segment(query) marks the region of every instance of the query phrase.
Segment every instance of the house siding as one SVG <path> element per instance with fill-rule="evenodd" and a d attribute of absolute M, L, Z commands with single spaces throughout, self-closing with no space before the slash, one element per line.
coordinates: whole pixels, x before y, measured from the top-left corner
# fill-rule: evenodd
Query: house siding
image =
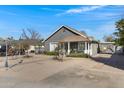
<path fill-rule="evenodd" d="M 46 51 L 50 51 L 50 42 L 58 42 L 67 36 L 71 35 L 75 35 L 75 34 L 69 31 L 65 28 L 61 28 L 60 30 L 47 40 L 46 40 L 44 44 L 45 44 L 45 49 Z"/>
<path fill-rule="evenodd" d="M 91 51 L 90 49 L 91 53 L 90 51 L 91 54 L 89 55 L 94 56 L 96 56 L 98 52 L 98 44 L 96 44 L 92 43 L 91 46 Z"/>
<path fill-rule="evenodd" d="M 100 49 L 101 53 L 107 53 L 108 51 L 112 53 L 113 52 L 115 52 L 115 45 L 112 43 L 100 43 Z M 111 50 L 110 51 L 110 49 L 111 49 Z"/>

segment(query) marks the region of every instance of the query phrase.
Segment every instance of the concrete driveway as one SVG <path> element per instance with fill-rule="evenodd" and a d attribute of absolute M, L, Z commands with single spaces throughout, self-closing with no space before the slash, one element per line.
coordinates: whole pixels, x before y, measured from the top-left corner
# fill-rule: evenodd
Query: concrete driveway
<path fill-rule="evenodd" d="M 15 60 L 9 60 L 9 64 L 10 68 L 6 69 L 7 68 L 2 67 L 2 63 L 1 61 L 0 72 L 0 87 L 28 87 L 26 88 L 33 87 L 41 87 L 39 88 L 46 87 L 55 87 L 53 88 L 60 87 L 60 88 L 67 87 L 111 87 L 124 87 L 124 71 L 122 70 L 109 65 L 104 64 L 93 59 L 87 58 L 66 58 L 64 62 L 61 62 L 57 60 L 53 59 L 53 56 L 39 55 L 34 55 L 33 57 L 29 58 L 23 58 L 24 61 L 23 62 L 19 64 L 20 58 L 19 58 Z M 102 56 L 103 57 L 111 58 L 111 55 L 99 55 L 98 57 Z M 4 58 L 0 58 L 1 59 L 3 59 Z"/>

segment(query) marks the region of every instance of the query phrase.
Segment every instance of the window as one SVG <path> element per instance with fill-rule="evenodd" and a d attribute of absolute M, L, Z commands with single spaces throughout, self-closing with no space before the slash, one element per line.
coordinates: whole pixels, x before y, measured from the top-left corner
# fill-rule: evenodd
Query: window
<path fill-rule="evenodd" d="M 84 51 L 85 49 L 85 43 L 83 42 L 79 42 L 78 46 L 79 44 L 79 51 Z"/>

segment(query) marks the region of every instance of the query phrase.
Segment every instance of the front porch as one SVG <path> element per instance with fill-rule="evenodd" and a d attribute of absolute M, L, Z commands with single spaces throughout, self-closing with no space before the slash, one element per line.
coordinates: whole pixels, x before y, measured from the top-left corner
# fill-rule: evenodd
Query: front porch
<path fill-rule="evenodd" d="M 60 48 L 64 50 L 67 56 L 68 55 L 71 53 L 82 53 L 90 55 L 91 46 L 90 42 L 79 41 L 77 42 L 61 42 L 60 44 Z"/>

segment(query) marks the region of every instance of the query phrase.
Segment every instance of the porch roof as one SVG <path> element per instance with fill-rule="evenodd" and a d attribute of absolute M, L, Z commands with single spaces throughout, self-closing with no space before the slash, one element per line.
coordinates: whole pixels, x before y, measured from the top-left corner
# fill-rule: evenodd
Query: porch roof
<path fill-rule="evenodd" d="M 68 36 L 58 42 L 73 42 L 84 41 L 89 42 L 91 41 L 87 38 L 81 37 L 83 36 L 77 36 L 79 35 L 75 36 L 77 35 L 71 35 L 73 36 Z"/>

